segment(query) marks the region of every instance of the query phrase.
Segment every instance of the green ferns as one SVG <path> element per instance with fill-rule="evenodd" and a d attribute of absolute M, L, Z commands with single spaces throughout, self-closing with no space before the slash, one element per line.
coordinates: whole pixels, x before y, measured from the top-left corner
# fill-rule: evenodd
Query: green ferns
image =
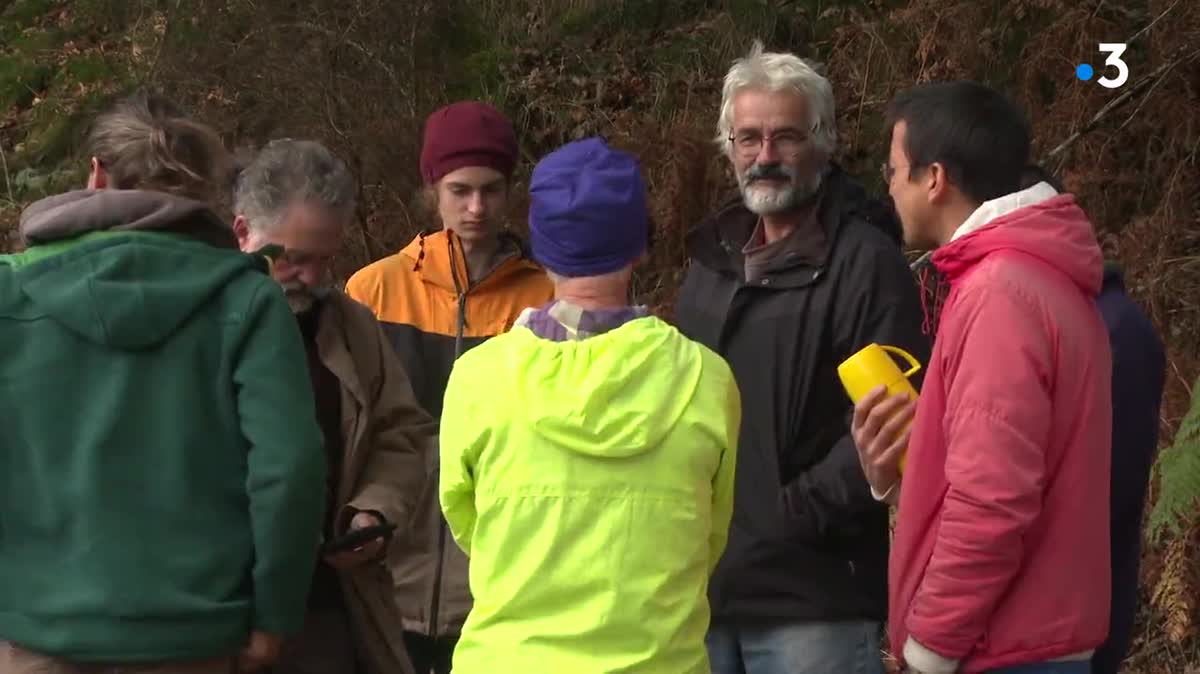
<path fill-rule="evenodd" d="M 1148 528 L 1151 541 L 1158 542 L 1165 531 L 1176 537 L 1182 534 L 1188 525 L 1194 522 L 1200 495 L 1200 379 L 1193 387 L 1193 394 L 1189 409 L 1181 423 L 1172 445 L 1162 451 L 1154 469 L 1160 478 L 1160 488 L 1156 504 L 1149 517 Z"/>

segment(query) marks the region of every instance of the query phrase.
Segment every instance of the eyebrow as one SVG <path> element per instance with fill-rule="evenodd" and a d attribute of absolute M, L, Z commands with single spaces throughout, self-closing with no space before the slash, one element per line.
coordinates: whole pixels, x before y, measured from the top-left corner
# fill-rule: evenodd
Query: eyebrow
<path fill-rule="evenodd" d="M 775 129 L 768 130 L 767 134 L 775 135 L 781 133 L 788 133 L 803 134 L 804 132 L 799 128 L 791 126 L 788 126 Z M 735 128 L 733 132 L 735 134 L 754 133 L 761 134 L 762 130 L 757 128 L 740 127 L 742 128 Z"/>
<path fill-rule="evenodd" d="M 322 250 L 314 248 L 306 247 L 299 248 L 293 247 L 286 247 L 285 252 L 289 254 L 316 257 L 328 257 L 336 255 L 340 250 L 341 245 L 339 242 L 338 246 Z"/>
<path fill-rule="evenodd" d="M 480 189 L 485 189 L 495 187 L 501 185 L 503 182 L 503 178 L 498 178 L 479 185 L 454 181 L 448 182 L 448 187 L 453 188 Z"/>

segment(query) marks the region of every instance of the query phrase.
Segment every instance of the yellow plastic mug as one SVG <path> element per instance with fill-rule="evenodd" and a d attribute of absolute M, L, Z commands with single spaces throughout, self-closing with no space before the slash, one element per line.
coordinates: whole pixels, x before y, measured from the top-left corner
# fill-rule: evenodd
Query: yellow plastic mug
<path fill-rule="evenodd" d="M 921 369 L 921 365 L 912 355 L 897 347 L 872 343 L 861 349 L 838 366 L 838 374 L 849 397 L 856 404 L 876 387 L 883 385 L 887 387 L 888 395 L 905 394 L 912 400 L 917 398 L 917 392 L 908 379 Z M 894 354 L 904 359 L 910 367 L 906 372 L 901 370 L 890 354 Z M 906 456 L 902 454 L 899 463 L 899 470 L 903 472 Z"/>

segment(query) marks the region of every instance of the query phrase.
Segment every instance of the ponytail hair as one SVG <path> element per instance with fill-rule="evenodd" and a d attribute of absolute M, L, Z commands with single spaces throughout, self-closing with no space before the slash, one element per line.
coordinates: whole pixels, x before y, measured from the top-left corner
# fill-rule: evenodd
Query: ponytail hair
<path fill-rule="evenodd" d="M 140 189 L 164 192 L 211 203 L 218 201 L 227 187 L 232 167 L 232 158 L 218 135 L 209 127 L 191 119 L 175 104 L 162 96 L 142 90 L 120 101 L 96 118 L 87 137 L 88 154 L 97 159 L 107 174 L 109 186 L 118 189 Z"/>

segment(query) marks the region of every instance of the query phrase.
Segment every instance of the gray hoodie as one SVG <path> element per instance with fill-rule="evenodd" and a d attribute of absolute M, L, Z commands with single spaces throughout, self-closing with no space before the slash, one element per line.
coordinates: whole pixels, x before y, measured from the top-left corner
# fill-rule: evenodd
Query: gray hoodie
<path fill-rule="evenodd" d="M 31 246 L 69 238 L 96 231 L 157 231 L 181 234 L 220 248 L 238 248 L 238 243 L 231 229 L 205 203 L 157 191 L 104 189 L 100 190 L 76 190 L 39 200 L 25 209 L 20 218 L 19 231 L 23 244 Z"/>

